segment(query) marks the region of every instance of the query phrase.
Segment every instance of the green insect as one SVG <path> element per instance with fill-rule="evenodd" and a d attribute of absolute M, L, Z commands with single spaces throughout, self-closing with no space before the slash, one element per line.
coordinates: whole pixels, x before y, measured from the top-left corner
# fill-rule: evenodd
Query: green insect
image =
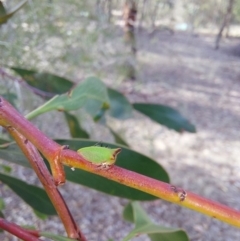
<path fill-rule="evenodd" d="M 89 147 L 85 147 L 78 150 L 77 152 L 85 158 L 83 159 L 85 159 L 93 164 L 106 169 L 113 165 L 116 161 L 117 155 L 121 152 L 121 148 L 109 149 L 111 148 L 96 146 L 91 146 Z"/>

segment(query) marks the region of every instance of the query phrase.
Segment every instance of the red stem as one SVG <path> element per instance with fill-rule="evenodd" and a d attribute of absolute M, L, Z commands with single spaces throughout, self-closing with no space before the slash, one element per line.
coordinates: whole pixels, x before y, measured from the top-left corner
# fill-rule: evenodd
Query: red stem
<path fill-rule="evenodd" d="M 62 147 L 44 134 L 30 122 L 20 115 L 8 102 L 3 99 L 5 98 L 0 97 L 0 125 L 6 128 L 13 127 L 27 139 L 30 140 L 33 145 L 42 153 L 44 153 L 45 158 L 49 161 L 54 179 L 56 184 L 61 184 L 65 182 L 65 174 L 62 165 L 59 160 L 59 156 L 61 153 Z"/>
<path fill-rule="evenodd" d="M 82 169 L 87 171 L 107 178 L 122 184 L 142 191 L 153 195 L 160 198 L 177 204 L 199 212 L 240 228 L 240 211 L 235 210 L 231 208 L 198 195 L 184 190 L 183 189 L 157 180 L 123 168 L 116 166 L 116 165 L 107 170 L 99 168 L 89 162 L 86 163 L 83 157 L 76 152 L 71 150 L 64 150 L 62 153 L 61 160 L 63 164 L 73 167 Z"/>
<path fill-rule="evenodd" d="M 12 127 L 8 127 L 7 129 L 12 136 L 16 141 L 19 146 L 29 161 L 31 165 L 45 189 L 61 220 L 66 230 L 68 237 L 76 239 L 82 241 L 86 241 L 86 239 L 79 229 L 72 216 L 61 194 L 58 190 L 42 158 L 37 150 L 30 141 L 26 141 L 26 138 L 23 136 Z"/>
<path fill-rule="evenodd" d="M 5 230 L 14 235 L 22 240 L 27 241 L 38 241 L 42 240 L 36 237 L 36 236 L 40 237 L 39 236 L 38 232 L 36 231 L 33 232 L 32 230 L 30 231 L 23 228 L 2 218 L 0 218 L 0 227 L 4 230 Z"/>

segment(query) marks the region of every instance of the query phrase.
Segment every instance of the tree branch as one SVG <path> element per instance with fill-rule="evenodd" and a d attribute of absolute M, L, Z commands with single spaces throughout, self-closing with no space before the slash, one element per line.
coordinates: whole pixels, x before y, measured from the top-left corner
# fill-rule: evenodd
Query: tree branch
<path fill-rule="evenodd" d="M 77 152 L 69 150 L 62 150 L 60 157 L 62 163 L 68 166 L 82 169 L 89 172 L 102 176 L 119 183 L 142 191 L 148 193 L 165 200 L 188 208 L 225 222 L 233 226 L 240 228 L 240 212 L 231 208 L 208 199 L 202 197 L 190 192 L 188 192 L 183 189 L 154 179 L 116 166 L 114 166 L 109 169 L 100 169 L 86 160 Z M 7 102 L 2 98 L 0 110 L 0 125 L 6 127 L 10 125 L 17 129 L 18 131 L 33 143 L 38 150 L 51 162 L 53 158 L 50 156 L 57 151 L 59 152 L 59 145 L 47 137 L 22 116 Z"/>
<path fill-rule="evenodd" d="M 86 239 L 82 233 L 81 233 L 70 212 L 61 194 L 58 190 L 42 158 L 37 150 L 30 141 L 29 141 L 14 128 L 9 126 L 7 129 L 12 136 L 15 140 L 29 161 L 32 167 L 37 175 L 50 199 L 58 214 L 63 224 L 68 235 L 68 237 L 76 239 L 82 241 L 86 241 Z"/>
<path fill-rule="evenodd" d="M 29 232 L 29 230 L 23 228 L 2 218 L 0 218 L 0 227 L 4 230 L 5 230 L 24 241 L 40 241 L 40 239 L 36 237 L 39 237 L 39 235 L 37 231 L 33 234 L 33 231 Z"/>

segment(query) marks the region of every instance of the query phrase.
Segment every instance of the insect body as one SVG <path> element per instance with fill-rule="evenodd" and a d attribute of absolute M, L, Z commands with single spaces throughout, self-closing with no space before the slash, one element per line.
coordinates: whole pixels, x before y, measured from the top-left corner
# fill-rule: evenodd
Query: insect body
<path fill-rule="evenodd" d="M 117 155 L 120 153 L 121 149 L 122 148 L 109 149 L 111 148 L 96 146 L 92 146 L 90 147 L 86 147 L 82 148 L 77 151 L 80 155 L 84 157 L 84 159 L 85 159 L 93 164 L 103 168 L 108 168 L 113 165 L 116 161 Z"/>

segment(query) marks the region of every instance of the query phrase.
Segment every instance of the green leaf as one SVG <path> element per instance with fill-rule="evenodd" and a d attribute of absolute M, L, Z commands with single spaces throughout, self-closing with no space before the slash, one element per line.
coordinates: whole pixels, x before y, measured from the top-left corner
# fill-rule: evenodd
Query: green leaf
<path fill-rule="evenodd" d="M 156 104 L 134 103 L 133 106 L 136 110 L 142 113 L 147 116 L 154 121 L 167 127 L 170 129 L 173 129 L 178 132 L 189 131 L 187 132 L 195 133 L 196 131 L 195 126 L 193 125 L 186 119 L 176 110 L 168 106 L 161 105 L 157 104 Z"/>
<path fill-rule="evenodd" d="M 99 101 L 92 99 L 89 100 L 88 99 L 84 105 L 84 108 L 87 113 L 91 116 L 95 123 L 96 122 L 101 123 L 101 124 L 105 124 L 106 120 L 105 115 L 106 110 L 109 108 L 109 105 L 101 104 Z"/>
<path fill-rule="evenodd" d="M 0 211 L 4 209 L 5 208 L 5 204 L 3 199 L 0 197 Z"/>
<path fill-rule="evenodd" d="M 116 143 L 123 145 L 128 147 L 129 145 L 127 143 L 119 134 L 114 131 L 113 131 L 111 127 L 107 126 L 111 133 L 114 137 Z"/>
<path fill-rule="evenodd" d="M 56 215 L 56 212 L 51 202 L 46 193 L 43 189 L 33 185 L 28 184 L 19 179 L 0 173 L 0 180 L 10 188 L 20 197 L 29 205 L 35 210 L 41 213 L 48 215 Z"/>
<path fill-rule="evenodd" d="M 36 231 L 37 230 L 35 226 L 31 225 L 21 225 L 22 228 L 27 229 L 32 231 L 35 230 Z"/>
<path fill-rule="evenodd" d="M 21 151 L 17 145 L 16 144 L 12 144 L 4 148 L 0 148 L 0 157 L 3 161 L 4 160 L 23 166 L 26 167 L 30 167 L 30 165 L 25 156 Z"/>
<path fill-rule="evenodd" d="M 12 71 L 13 70 L 23 78 L 27 83 L 29 85 L 40 91 L 35 91 L 36 94 L 38 94 L 43 97 L 51 97 L 57 94 L 61 94 L 65 93 L 71 89 L 74 85 L 75 84 L 71 81 L 65 78 L 46 72 L 38 72 L 33 70 L 29 70 L 15 67 L 11 67 Z"/>
<path fill-rule="evenodd" d="M 77 138 L 77 137 L 80 138 L 87 138 L 85 139 L 89 138 L 89 136 L 87 132 L 81 128 L 81 127 L 76 116 L 73 115 L 67 112 L 64 112 L 65 119 L 67 120 L 67 123 L 72 137 Z"/>
<path fill-rule="evenodd" d="M 44 232 L 40 232 L 40 236 L 47 237 L 45 238 L 50 238 L 51 240 L 58 241 L 71 241 L 75 240 L 76 241 L 76 239 L 73 239 L 58 235 L 52 234 L 53 233 Z"/>
<path fill-rule="evenodd" d="M 124 95 L 123 95 L 119 92 L 108 87 L 107 91 L 109 98 L 110 106 L 109 108 L 109 105 L 102 105 L 99 101 L 95 99 L 88 99 L 84 105 L 85 110 L 91 115 L 95 122 L 105 123 L 105 114 L 108 109 L 108 114 L 113 117 L 119 119 L 126 119 L 132 117 L 132 106 L 128 101 Z"/>
<path fill-rule="evenodd" d="M 1 94 L 3 98 L 7 100 L 9 102 L 16 108 L 15 102 L 17 99 L 17 95 L 15 93 L 7 92 L 8 93 Z"/>
<path fill-rule="evenodd" d="M 57 95 L 44 104 L 33 111 L 26 116 L 29 120 L 30 119 L 46 112 L 54 110 L 65 111 L 76 110 L 82 107 L 89 100 L 95 100 L 99 102 L 101 106 L 109 106 L 109 101 L 106 87 L 102 81 L 95 77 L 89 77 L 74 88 L 70 93 L 59 95 Z"/>
<path fill-rule="evenodd" d="M 67 167 L 65 169 L 68 180 L 97 190 L 111 195 L 122 197 L 134 200 L 153 200 L 158 198 L 151 195 L 129 187 L 123 185 L 92 173 L 87 172 L 83 170 L 77 169 L 74 171 Z M 122 149 L 121 153 L 117 157 L 116 165 L 139 173 L 165 182 L 169 182 L 169 177 L 166 171 L 157 163 L 148 157 L 132 150 L 124 146 L 117 146 L 112 144 L 106 143 L 101 143 L 105 146 L 109 146 L 111 148 L 121 147 Z M 76 150 L 88 146 L 92 146 L 96 144 L 96 141 L 92 141 L 80 139 L 74 140 L 57 140 L 58 143 L 62 145 L 69 145 L 71 149 Z"/>
<path fill-rule="evenodd" d="M 6 165 L 0 164 L 0 171 L 1 169 L 4 173 L 8 173 L 9 174 L 11 172 L 12 168 Z"/>
<path fill-rule="evenodd" d="M 0 148 L 5 148 L 10 145 L 15 143 L 15 142 L 8 138 L 7 137 L 5 138 L 1 137 L 3 138 L 0 138 Z"/>
<path fill-rule="evenodd" d="M 124 219 L 131 222 L 135 223 L 135 227 L 123 240 L 123 241 L 127 241 L 132 239 L 133 238 L 142 234 L 147 234 L 152 241 L 168 241 L 172 240 L 183 241 L 189 241 L 187 234 L 182 230 L 181 229 L 169 228 L 154 224 L 150 219 L 147 214 L 141 207 L 138 202 L 132 202 L 125 207 L 123 214 Z"/>
<path fill-rule="evenodd" d="M 94 121 L 103 124 L 105 124 L 106 120 L 105 115 L 107 109 L 109 109 L 109 105 L 102 104 L 98 101 L 93 99 L 88 99 L 84 105 L 84 108 L 87 113 L 92 117 Z"/>
<path fill-rule="evenodd" d="M 0 24 L 6 23 L 8 20 L 10 18 L 20 9 L 27 3 L 27 0 L 26 0 L 22 2 L 20 2 L 17 6 L 16 4 L 15 8 L 8 12 L 9 13 L 3 14 L 4 13 L 3 9 L 1 12 L 3 13 L 0 15 Z"/>
<path fill-rule="evenodd" d="M 0 145 L 4 145 L 9 143 L 11 141 L 4 139 L 0 138 Z M 1 146 L 0 148 L 2 148 Z M 4 148 L 5 148 L 5 147 L 4 146 Z"/>
<path fill-rule="evenodd" d="M 122 120 L 127 119 L 132 117 L 132 110 L 133 110 L 132 106 L 124 95 L 114 89 L 108 88 L 108 95 L 110 100 L 110 104 L 109 115 L 117 119 L 121 119 Z"/>
<path fill-rule="evenodd" d="M 33 210 L 33 211 L 38 218 L 42 220 L 45 220 L 49 217 L 47 215 L 40 212 L 36 210 Z"/>
<path fill-rule="evenodd" d="M 106 120 L 105 116 L 106 110 L 105 108 L 101 108 L 96 114 L 93 118 L 94 121 L 99 123 L 104 124 L 106 123 Z"/>
<path fill-rule="evenodd" d="M 1 0 L 0 2 L 0 17 L 6 14 L 7 12 Z"/>

